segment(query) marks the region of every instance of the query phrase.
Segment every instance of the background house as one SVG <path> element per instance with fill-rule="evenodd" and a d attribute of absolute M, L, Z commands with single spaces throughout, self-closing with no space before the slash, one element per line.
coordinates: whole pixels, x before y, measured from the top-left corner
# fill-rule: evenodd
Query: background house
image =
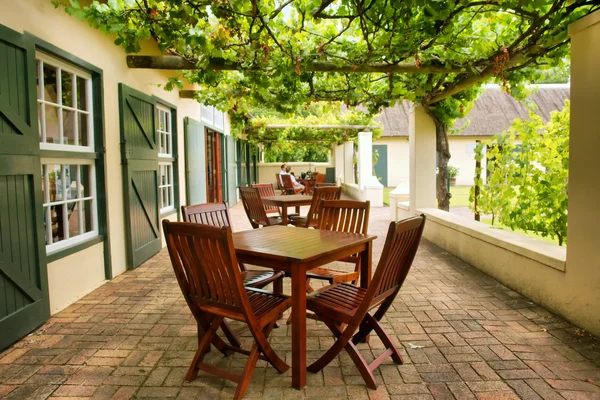
<path fill-rule="evenodd" d="M 458 120 L 452 128 L 453 132 L 449 137 L 451 157 L 450 164 L 459 168 L 456 185 L 472 185 L 475 167 L 474 150 L 477 140 L 483 141 L 508 129 L 516 118 L 527 119 L 530 114 L 524 102 L 519 102 L 505 92 L 497 85 L 487 85 L 470 112 L 466 117 Z M 408 135 L 410 102 L 406 102 L 383 110 L 378 119 L 383 124 L 384 130 L 380 138 L 373 143 L 373 150 L 379 151 L 379 158 L 375 168 L 378 177 L 384 186 L 394 187 L 399 185 L 408 186 L 409 172 L 409 152 Z M 569 98 L 569 83 L 565 84 L 543 84 L 526 100 L 537 106 L 537 113 L 547 122 L 552 111 L 564 108 L 564 101 Z"/>

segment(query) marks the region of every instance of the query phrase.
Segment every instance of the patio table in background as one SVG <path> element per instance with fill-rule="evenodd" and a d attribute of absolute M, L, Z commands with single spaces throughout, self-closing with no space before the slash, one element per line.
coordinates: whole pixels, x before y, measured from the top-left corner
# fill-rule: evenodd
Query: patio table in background
<path fill-rule="evenodd" d="M 252 230 L 237 232 L 232 235 L 238 261 L 284 271 L 290 275 L 292 280 L 292 386 L 298 390 L 306 386 L 306 303 L 307 285 L 306 274 L 308 270 L 319 267 L 353 254 L 361 253 L 360 287 L 368 288 L 371 276 L 372 245 L 377 236 L 369 234 L 355 234 L 313 229 L 305 229 L 278 225 Z"/>
<path fill-rule="evenodd" d="M 289 223 L 288 218 L 287 207 L 296 207 L 296 212 L 299 213 L 299 206 L 310 206 L 312 200 L 312 196 L 304 195 L 280 195 L 278 196 L 268 196 L 262 197 L 262 203 L 265 205 L 270 205 L 280 207 L 282 211 L 281 214 L 283 226 Z"/>

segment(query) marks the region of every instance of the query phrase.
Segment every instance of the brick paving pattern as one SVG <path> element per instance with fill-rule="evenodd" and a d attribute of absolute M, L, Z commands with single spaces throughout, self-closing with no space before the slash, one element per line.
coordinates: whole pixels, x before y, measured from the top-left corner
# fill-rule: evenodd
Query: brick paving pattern
<path fill-rule="evenodd" d="M 260 360 L 246 395 L 248 399 L 346 398 L 351 399 L 565 399 L 569 400 L 600 399 L 600 342 L 596 339 L 430 243 L 423 241 L 412 270 L 393 307 L 386 315 L 384 326 L 399 345 L 407 363 L 399 367 L 389 360 L 375 372 L 380 387 L 376 391 L 367 389 L 349 357 L 344 353 L 321 373 L 308 375 L 308 386 L 302 391 L 292 390 L 290 372 L 281 375 Z M 121 275 L 53 317 L 41 328 L 0 354 L 0 398 L 13 399 L 128 399 L 133 398 L 230 399 L 234 392 L 234 384 L 203 373 L 190 384 L 183 379 L 196 347 L 196 325 L 181 296 L 165 249 L 138 269 Z M 313 320 L 308 320 L 308 360 L 314 360 L 334 341 L 325 326 Z M 372 209 L 370 231 L 379 235 L 374 247 L 374 263 L 379 259 L 388 222 L 388 209 Z M 291 332 L 283 319 L 270 338 L 274 348 L 290 363 Z M 213 350 L 206 359 L 240 372 L 245 360 L 239 355 L 225 357 Z M 370 343 L 358 346 L 371 361 L 383 347 L 375 336 Z M 251 228 L 242 210 L 238 205 L 232 211 L 236 230 Z M 285 289 L 289 294 L 289 279 Z"/>

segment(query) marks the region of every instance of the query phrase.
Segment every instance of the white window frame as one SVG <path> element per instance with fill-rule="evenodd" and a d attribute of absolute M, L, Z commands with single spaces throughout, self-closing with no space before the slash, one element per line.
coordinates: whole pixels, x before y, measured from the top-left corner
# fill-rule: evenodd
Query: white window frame
<path fill-rule="evenodd" d="M 171 109 L 160 104 L 157 104 L 156 107 L 158 113 L 163 112 L 165 117 L 165 125 L 163 130 L 160 129 L 160 124 L 158 124 L 157 129 L 157 133 L 159 145 L 158 148 L 160 149 L 163 147 L 168 151 L 164 153 L 158 153 L 158 157 L 166 157 L 173 158 L 173 143 L 172 120 L 172 111 Z"/>
<path fill-rule="evenodd" d="M 160 149 L 164 146 L 168 153 L 158 153 L 159 161 L 159 199 L 160 213 L 164 214 L 175 210 L 174 183 L 174 175 L 175 161 L 173 151 L 173 143 L 174 137 L 172 120 L 173 116 L 173 110 L 157 102 L 156 107 L 157 113 L 163 112 L 165 119 L 164 129 L 160 130 L 160 122 L 157 126 L 157 133 L 159 144 L 158 148 Z M 163 189 L 168 190 L 168 197 L 172 203 L 165 205 L 163 203 Z M 164 171 L 168 171 L 167 184 L 163 184 L 163 179 Z"/>
<path fill-rule="evenodd" d="M 160 213 L 163 214 L 167 212 L 175 210 L 174 187 L 174 175 L 173 171 L 174 167 L 174 161 L 159 161 L 159 171 L 160 179 L 159 183 Z M 169 197 L 173 203 L 165 206 L 163 204 L 163 192 L 164 188 L 168 190 Z M 163 184 L 162 175 L 163 177 L 163 170 L 167 169 L 162 167 L 168 167 L 168 184 Z"/>
<path fill-rule="evenodd" d="M 81 243 L 98 236 L 97 192 L 95 168 L 95 160 L 91 159 L 61 158 L 43 158 L 41 162 L 43 170 L 44 189 L 43 210 L 45 214 L 46 224 L 46 238 L 47 242 L 46 249 L 47 254 L 51 254 L 72 246 Z M 91 220 L 92 226 L 90 231 L 76 236 L 72 238 L 69 237 L 68 220 L 68 214 L 63 212 L 63 219 L 64 239 L 53 244 L 52 229 L 51 206 L 55 206 L 64 205 L 72 203 L 82 203 L 86 201 L 91 201 Z M 49 177 L 46 169 L 44 167 L 47 165 L 61 165 L 61 180 L 62 186 L 61 191 L 64 198 L 67 192 L 66 181 L 66 165 L 89 166 L 90 182 L 90 195 L 83 198 L 80 169 L 77 169 L 76 180 L 78 193 L 76 199 L 63 199 L 50 202 L 50 192 Z M 79 226 L 79 231 L 83 231 L 83 211 L 81 207 L 77 207 Z"/>
<path fill-rule="evenodd" d="M 73 155 L 69 157 L 56 157 L 48 156 L 41 159 L 42 168 L 41 170 L 44 188 L 43 210 L 46 222 L 45 232 L 47 244 L 45 252 L 49 255 L 82 243 L 99 236 L 98 215 L 98 201 L 95 159 L 87 157 L 77 156 L 95 152 L 94 113 L 92 77 L 90 73 L 47 54 L 37 51 L 36 56 L 38 81 L 37 92 L 37 104 L 39 108 L 40 138 L 40 149 L 45 150 L 67 152 Z M 53 244 L 51 207 L 84 202 L 90 202 L 91 222 L 90 232 L 83 233 L 83 207 L 77 207 L 80 235 L 69 237 L 68 213 L 63 212 L 63 239 Z M 45 165 L 61 165 L 61 193 L 66 197 L 67 190 L 66 183 L 66 165 L 89 166 L 89 193 L 88 197 L 83 197 L 83 192 L 81 168 L 77 168 L 75 179 L 71 177 L 70 181 L 76 180 L 78 193 L 75 199 L 61 199 L 50 202 L 50 195 L 49 174 Z M 58 108 L 58 117 L 59 139 L 62 143 L 46 143 L 46 105 L 51 105 Z M 44 63 L 56 68 L 57 78 L 57 103 L 45 100 L 44 69 Z M 63 110 L 71 111 L 75 113 L 74 127 L 75 131 L 75 145 L 63 144 L 64 135 L 63 122 Z M 62 70 L 72 75 L 72 105 L 67 105 L 62 104 Z M 86 110 L 77 109 L 77 77 L 85 79 L 86 91 Z M 87 115 L 87 146 L 79 145 L 79 121 L 78 114 Z"/>
<path fill-rule="evenodd" d="M 93 110 L 92 79 L 91 74 L 87 72 L 41 52 L 36 52 L 36 60 L 39 61 L 37 75 L 38 73 L 37 101 L 40 112 L 40 122 L 41 136 L 40 149 L 45 150 L 55 150 L 94 153 Z M 50 105 L 58 109 L 59 133 L 59 138 L 62 143 L 64 138 L 63 119 L 63 110 L 75 112 L 76 115 L 81 114 L 87 115 L 88 121 L 87 138 L 88 146 L 79 145 L 77 142 L 79 138 L 78 131 L 79 118 L 75 117 L 75 145 L 71 145 L 60 143 L 46 143 L 46 105 Z M 86 80 L 86 98 L 87 110 L 80 110 L 74 107 L 62 104 L 62 85 L 58 84 L 62 81 L 61 77 L 62 71 L 72 74 L 73 86 L 75 88 L 77 84 L 77 76 Z M 47 64 L 57 68 L 57 97 L 58 104 L 45 100 L 43 65 Z M 77 90 L 73 90 L 73 104 L 77 105 Z"/>

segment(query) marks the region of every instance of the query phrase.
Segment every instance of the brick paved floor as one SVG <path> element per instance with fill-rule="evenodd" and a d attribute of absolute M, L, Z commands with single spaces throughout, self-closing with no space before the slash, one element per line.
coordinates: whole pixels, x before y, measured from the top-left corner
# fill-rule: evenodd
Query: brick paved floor
<path fill-rule="evenodd" d="M 250 399 L 342 398 L 359 399 L 600 399 L 600 343 L 594 338 L 428 242 L 424 241 L 400 295 L 384 320 L 384 325 L 399 345 L 406 361 L 405 365 L 397 366 L 388 361 L 377 370 L 378 391 L 367 390 L 356 369 L 345 354 L 319 374 L 308 374 L 308 387 L 302 391 L 292 390 L 290 372 L 281 375 L 261 361 L 255 373 L 246 397 Z M 47 324 L 0 355 L 0 398 L 14 399 L 79 398 L 107 399 L 152 398 L 228 399 L 233 396 L 234 386 L 224 380 L 202 374 L 190 384 L 183 380 L 196 346 L 194 322 L 182 298 L 165 250 L 139 268 L 121 275 L 50 319 Z M 324 325 L 308 320 L 308 359 L 313 360 L 332 344 L 332 339 Z M 375 244 L 374 262 L 379 258 L 388 221 L 388 209 L 373 209 L 369 231 L 381 235 Z M 282 323 L 270 338 L 276 350 L 290 362 L 291 340 L 289 327 Z M 240 356 L 224 357 L 214 350 L 208 358 L 222 366 L 240 371 L 245 360 Z M 250 229 L 241 207 L 232 209 L 236 229 Z M 359 347 L 371 359 L 380 352 L 381 343 L 376 339 Z"/>

